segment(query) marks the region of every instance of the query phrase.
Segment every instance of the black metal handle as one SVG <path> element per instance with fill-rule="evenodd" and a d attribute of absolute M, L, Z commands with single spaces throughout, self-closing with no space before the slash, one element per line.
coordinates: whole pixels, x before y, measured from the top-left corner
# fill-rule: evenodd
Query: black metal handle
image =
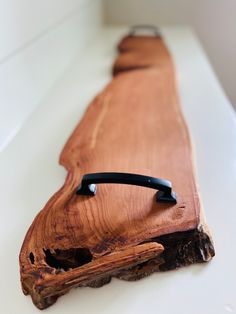
<path fill-rule="evenodd" d="M 94 184 L 109 183 L 126 184 L 146 187 L 158 190 L 156 194 L 156 200 L 160 202 L 167 202 L 176 203 L 176 193 L 172 191 L 172 185 L 170 181 L 166 180 L 143 175 L 126 173 L 110 172 L 105 172 L 101 173 L 95 173 L 87 174 L 83 176 L 81 184 L 78 188 L 76 194 L 81 195 L 90 195 L 92 196 L 96 194 L 97 186 Z"/>
<path fill-rule="evenodd" d="M 161 35 L 160 31 L 157 26 L 151 25 L 135 25 L 131 27 L 130 31 L 129 36 L 135 36 L 136 33 L 141 30 L 147 30 L 151 32 L 156 36 L 160 37 Z"/>

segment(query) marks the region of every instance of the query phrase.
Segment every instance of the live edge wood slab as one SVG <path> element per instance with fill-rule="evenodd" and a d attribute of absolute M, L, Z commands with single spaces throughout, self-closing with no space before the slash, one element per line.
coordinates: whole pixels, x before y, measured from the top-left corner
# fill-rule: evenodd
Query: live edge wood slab
<path fill-rule="evenodd" d="M 25 294 L 30 294 L 35 305 L 40 309 L 46 308 L 73 287 L 84 286 L 99 287 L 110 282 L 112 277 L 128 280 L 136 280 L 157 271 L 164 271 L 193 263 L 209 261 L 214 254 L 212 242 L 204 222 L 195 181 L 189 133 L 181 112 L 175 81 L 174 65 L 163 40 L 157 36 L 128 36 L 122 40 L 118 47 L 120 52 L 113 68 L 114 77 L 110 84 L 92 101 L 83 118 L 67 142 L 60 156 L 60 164 L 64 166 L 68 172 L 65 182 L 61 189 L 55 193 L 35 218 L 26 235 L 20 254 L 20 268 L 22 287 Z M 140 174 L 163 178 L 170 180 L 177 195 L 177 204 L 156 202 L 154 190 L 135 186 L 119 184 L 107 184 L 99 185 L 96 197 L 75 195 L 84 174 L 94 172 L 124 172 Z"/>

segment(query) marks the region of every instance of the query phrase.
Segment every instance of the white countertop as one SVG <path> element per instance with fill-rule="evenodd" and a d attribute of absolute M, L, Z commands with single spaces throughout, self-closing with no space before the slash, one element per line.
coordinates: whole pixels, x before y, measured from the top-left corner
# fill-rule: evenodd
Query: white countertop
<path fill-rule="evenodd" d="M 127 282 L 113 279 L 111 283 L 99 289 L 85 288 L 74 289 L 68 294 L 58 299 L 55 305 L 46 310 L 47 313 L 83 313 L 136 314 L 140 313 L 181 314 L 219 314 L 236 312 L 236 274 L 235 270 L 236 260 L 235 240 L 236 236 L 236 118 L 235 113 L 224 94 L 194 34 L 186 27 L 163 27 L 162 31 L 176 63 L 182 107 L 195 147 L 196 169 L 201 196 L 207 219 L 215 241 L 216 256 L 210 263 L 192 266 L 164 273 L 157 273 L 137 282 Z M 75 61 L 50 92 L 42 103 L 33 113 L 13 140 L 0 155 L 1 219 L 0 237 L 1 243 L 0 274 L 0 294 L 1 298 L 0 307 L 1 313 L 40 313 L 32 304 L 30 297 L 26 297 L 22 294 L 19 275 L 18 256 L 24 236 L 34 217 L 50 197 L 62 185 L 67 171 L 58 165 L 58 158 L 63 145 L 82 115 L 89 102 L 111 78 L 110 73 L 115 54 L 115 46 L 126 28 L 105 28 L 93 43 L 86 50 L 83 57 Z"/>

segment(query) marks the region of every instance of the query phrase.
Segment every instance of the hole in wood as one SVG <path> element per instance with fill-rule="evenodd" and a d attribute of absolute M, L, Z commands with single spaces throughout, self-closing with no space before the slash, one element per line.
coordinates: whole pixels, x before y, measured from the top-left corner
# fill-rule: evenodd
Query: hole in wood
<path fill-rule="evenodd" d="M 34 264 L 35 258 L 34 259 L 34 254 L 32 252 L 29 254 L 29 258 L 32 264 Z"/>
<path fill-rule="evenodd" d="M 89 249 L 85 248 L 72 248 L 67 250 L 63 250 L 57 249 L 52 252 L 48 249 L 44 250 L 46 259 L 46 263 L 51 267 L 58 269 L 63 269 L 66 271 L 72 268 L 75 268 L 83 265 L 90 262 L 92 259 L 92 255 Z"/>

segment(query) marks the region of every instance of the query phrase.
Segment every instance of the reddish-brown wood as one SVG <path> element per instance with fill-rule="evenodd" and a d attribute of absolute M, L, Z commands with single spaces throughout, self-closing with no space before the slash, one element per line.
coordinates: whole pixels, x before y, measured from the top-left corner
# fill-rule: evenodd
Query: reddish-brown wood
<path fill-rule="evenodd" d="M 116 60 L 113 67 L 113 74 L 116 75 L 121 72 L 130 70 L 141 69 L 145 69 L 150 67 L 154 68 L 158 68 L 158 72 L 162 69 L 169 68 L 171 67 L 171 59 L 168 50 L 161 37 L 157 36 L 156 37 L 142 36 L 127 36 L 122 40 L 118 46 L 118 50 L 120 51 L 120 54 Z"/>
<path fill-rule="evenodd" d="M 144 38 L 128 38 L 122 41 L 119 47 L 121 52 L 114 66 L 116 74 L 130 69 L 130 63 L 135 71 L 130 71 L 117 75 L 107 87 L 92 101 L 83 118 L 67 142 L 60 156 L 60 163 L 67 169 L 68 174 L 64 185 L 49 201 L 33 222 L 26 236 L 20 253 L 21 279 L 24 293 L 30 293 L 36 306 L 42 309 L 54 303 L 57 297 L 65 293 L 73 286 L 99 286 L 110 281 L 112 276 L 128 280 L 138 279 L 154 271 L 173 268 L 190 263 L 208 260 L 215 254 L 210 240 L 202 225 L 199 198 L 196 187 L 191 156 L 191 147 L 188 131 L 182 115 L 176 90 L 174 68 L 169 54 L 161 38 L 148 39 L 147 46 Z M 75 193 L 83 175 L 87 173 L 104 171 L 137 173 L 171 180 L 178 197 L 177 205 L 156 203 L 154 190 L 141 187 L 117 184 L 111 185 L 99 185 L 96 197 L 79 196 Z M 177 256 L 170 259 L 164 244 L 171 240 L 168 250 L 186 250 L 186 240 L 189 248 L 182 261 Z M 143 66 L 141 55 L 145 55 L 150 62 L 147 69 L 138 69 Z M 142 53 L 139 52 L 140 40 L 143 44 Z M 155 49 L 150 49 L 152 41 Z M 137 269 L 136 264 L 143 265 Z M 133 54 L 139 57 L 133 59 Z M 138 45 L 133 42 L 139 40 Z"/>

